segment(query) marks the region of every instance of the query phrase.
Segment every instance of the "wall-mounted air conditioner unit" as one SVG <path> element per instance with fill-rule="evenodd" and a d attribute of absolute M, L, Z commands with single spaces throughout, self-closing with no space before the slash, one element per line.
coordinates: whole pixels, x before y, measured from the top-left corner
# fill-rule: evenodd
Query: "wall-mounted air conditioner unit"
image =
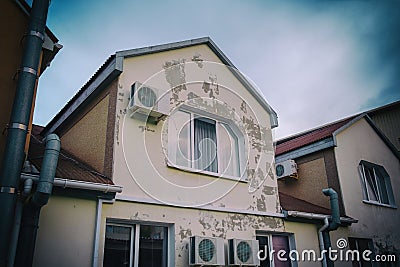
<path fill-rule="evenodd" d="M 225 266 L 224 243 L 224 239 L 220 238 L 212 237 L 204 237 L 194 236 L 190 238 L 190 244 L 189 263 L 190 265 L 213 266 Z"/>
<path fill-rule="evenodd" d="M 229 239 L 228 242 L 228 264 L 231 266 L 256 266 L 260 265 L 260 259 L 258 258 L 259 244 L 258 240 L 249 240 L 233 239 Z"/>
<path fill-rule="evenodd" d="M 288 160 L 278 163 L 276 163 L 276 174 L 278 179 L 289 178 L 299 179 L 298 178 L 297 169 L 297 165 L 294 160 Z"/>
<path fill-rule="evenodd" d="M 147 117 L 152 119 L 156 122 L 166 116 L 169 112 L 169 97 L 163 91 L 153 87 L 143 84 L 139 82 L 135 82 L 131 87 L 129 107 L 128 108 L 129 114 L 131 118 L 142 118 Z"/>

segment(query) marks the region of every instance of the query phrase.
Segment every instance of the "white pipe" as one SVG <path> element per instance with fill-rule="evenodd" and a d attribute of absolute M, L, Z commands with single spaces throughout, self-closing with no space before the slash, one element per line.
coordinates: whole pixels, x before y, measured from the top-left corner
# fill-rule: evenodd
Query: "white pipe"
<path fill-rule="evenodd" d="M 115 202 L 115 200 L 107 200 L 101 199 L 99 198 L 97 202 L 96 214 L 95 223 L 95 234 L 93 252 L 93 262 L 92 266 L 94 267 L 98 267 L 99 249 L 100 231 L 102 212 L 102 207 L 103 203 L 107 203 L 111 204 Z"/>
<path fill-rule="evenodd" d="M 83 181 L 73 180 L 61 178 L 54 178 L 54 186 L 56 186 L 66 188 L 71 188 L 89 190 L 98 191 L 106 193 L 121 193 L 122 191 L 122 187 L 117 185 L 113 185 L 98 183 L 87 182 Z M 21 178 L 22 180 L 31 179 L 36 182 L 40 179 L 38 175 L 26 174 L 21 174 Z"/>

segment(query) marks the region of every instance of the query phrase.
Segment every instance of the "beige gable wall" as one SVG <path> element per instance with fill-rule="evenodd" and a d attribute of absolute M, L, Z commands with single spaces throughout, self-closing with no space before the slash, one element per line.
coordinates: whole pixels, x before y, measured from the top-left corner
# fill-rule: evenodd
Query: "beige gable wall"
<path fill-rule="evenodd" d="M 61 137 L 61 141 L 62 147 L 88 164 L 93 167 L 99 172 L 103 172 L 104 168 L 104 158 L 106 146 L 106 136 L 108 113 L 109 97 L 108 95 L 89 111 Z"/>
<path fill-rule="evenodd" d="M 347 215 L 359 220 L 359 222 L 350 226 L 349 237 L 356 237 L 373 238 L 377 247 L 382 246 L 391 249 L 395 246 L 400 249 L 400 231 L 398 231 L 398 226 L 400 222 L 400 211 L 396 209 L 363 203 L 363 197 L 360 177 L 357 168 L 361 159 L 383 166 L 390 176 L 392 188 L 395 196 L 396 204 L 399 205 L 400 197 L 398 192 L 400 192 L 400 165 L 399 161 L 371 127 L 365 119 L 361 119 L 337 135 L 337 146 L 335 150 L 337 165 L 344 203 Z"/>
<path fill-rule="evenodd" d="M 267 155 L 273 155 L 272 136 L 270 129 L 270 120 L 269 115 L 239 81 L 226 69 L 221 71 L 221 65 L 207 65 L 206 61 L 221 62 L 213 52 L 205 44 L 181 49 L 124 59 L 124 70 L 119 78 L 116 122 L 113 178 L 115 183 L 124 186 L 122 195 L 145 199 L 154 199 L 179 205 L 200 205 L 206 202 L 215 206 L 275 213 L 281 211 L 277 194 L 277 183 L 273 171 L 268 172 L 269 166 L 266 162 Z M 152 86 L 166 91 L 170 89 L 174 82 L 189 81 L 210 82 L 211 78 L 216 78 L 218 84 L 224 85 L 232 90 L 227 90 L 220 86 L 219 94 L 215 94 L 216 98 L 226 104 L 237 112 L 239 120 L 245 118 L 247 130 L 252 131 L 255 137 L 249 145 L 249 176 L 255 175 L 253 180 L 258 186 L 253 193 L 249 193 L 249 183 L 223 179 L 174 169 L 166 166 L 165 148 L 162 147 L 169 141 L 165 139 L 166 124 L 163 120 L 156 125 L 146 125 L 139 120 L 133 119 L 126 115 L 131 85 L 136 81 L 145 82 Z M 164 66 L 178 62 L 192 62 L 193 58 L 198 61 L 186 66 L 184 72 L 174 69 L 170 71 L 162 72 Z M 175 106 L 181 101 L 186 101 L 192 88 L 189 84 L 186 90 L 178 91 L 176 98 L 171 100 L 171 107 Z M 202 91 L 201 87 L 193 90 L 198 96 L 209 98 L 208 94 Z M 250 120 L 258 121 L 260 129 L 254 127 Z M 266 177 L 265 182 L 259 182 Z M 258 148 L 262 151 L 257 154 Z M 204 61 L 199 62 L 199 58 Z"/>

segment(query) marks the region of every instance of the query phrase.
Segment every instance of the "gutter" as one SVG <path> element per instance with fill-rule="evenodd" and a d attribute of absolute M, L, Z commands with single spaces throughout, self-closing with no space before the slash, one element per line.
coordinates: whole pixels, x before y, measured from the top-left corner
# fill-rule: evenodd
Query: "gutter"
<path fill-rule="evenodd" d="M 304 212 L 290 211 L 285 212 L 286 216 L 299 217 L 307 219 L 318 220 L 323 220 L 324 224 L 318 231 L 319 244 L 321 252 L 330 250 L 331 244 L 329 232 L 337 230 L 339 226 L 341 226 L 342 219 L 340 216 L 338 199 L 338 195 L 336 191 L 332 188 L 322 189 L 323 194 L 330 197 L 331 215 L 327 215 L 308 213 Z M 324 252 L 322 263 L 323 267 L 333 267 L 334 265 L 333 261 L 325 256 Z M 354 222 L 355 219 L 343 218 L 343 222 Z"/>
<path fill-rule="evenodd" d="M 98 183 L 87 182 L 83 181 L 73 180 L 61 178 L 54 178 L 54 186 L 65 188 L 70 188 L 86 190 L 97 191 L 107 193 L 121 193 L 122 191 L 122 186 L 106 184 Z M 35 174 L 23 174 L 25 173 L 21 174 L 21 180 L 31 179 L 35 182 L 39 181 L 39 176 Z"/>
<path fill-rule="evenodd" d="M 309 219 L 316 220 L 324 220 L 326 217 L 331 218 L 331 215 L 327 215 L 321 214 L 312 213 L 297 211 L 286 211 L 287 215 L 287 216 L 294 217 Z M 346 217 L 340 217 L 340 222 L 343 224 L 349 224 L 356 223 L 359 221 L 356 219 L 354 219 Z"/>

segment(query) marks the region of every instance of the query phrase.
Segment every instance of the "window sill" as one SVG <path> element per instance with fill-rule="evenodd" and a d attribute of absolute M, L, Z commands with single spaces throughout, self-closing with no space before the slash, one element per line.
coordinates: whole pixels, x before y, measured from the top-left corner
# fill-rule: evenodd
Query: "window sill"
<path fill-rule="evenodd" d="M 367 204 L 372 205 L 380 206 L 394 209 L 397 209 L 397 206 L 395 205 L 386 204 L 374 201 L 367 200 L 363 200 L 363 203 Z"/>
<path fill-rule="evenodd" d="M 245 176 L 241 177 L 238 177 L 226 175 L 222 175 L 217 173 L 206 171 L 196 169 L 187 167 L 180 166 L 167 162 L 167 166 L 170 168 L 171 168 L 187 172 L 191 173 L 195 173 L 210 176 L 225 179 L 235 181 L 237 182 L 248 183 L 248 181 L 246 177 Z"/>

